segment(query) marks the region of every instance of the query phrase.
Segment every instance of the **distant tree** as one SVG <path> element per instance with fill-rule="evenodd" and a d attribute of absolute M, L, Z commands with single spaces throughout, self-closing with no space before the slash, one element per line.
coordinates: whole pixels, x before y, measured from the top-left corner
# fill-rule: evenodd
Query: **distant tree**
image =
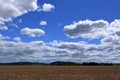
<path fill-rule="evenodd" d="M 90 66 L 101 65 L 99 63 L 93 62 L 85 62 L 81 64 L 84 65 L 90 65 Z"/>
<path fill-rule="evenodd" d="M 50 63 L 50 65 L 60 65 L 67 66 L 71 66 L 80 65 L 80 64 L 73 62 L 63 62 L 58 61 Z"/>
<path fill-rule="evenodd" d="M 57 62 L 48 63 L 50 64 L 45 63 L 33 62 L 20 62 L 6 63 L 0 63 L 0 65 L 54 65 L 58 66 L 56 65 L 61 66 L 120 66 L 120 64 L 116 63 L 117 64 L 113 63 L 104 63 L 90 62 L 86 62 L 79 64 L 81 63 L 69 62 L 55 61 Z"/>

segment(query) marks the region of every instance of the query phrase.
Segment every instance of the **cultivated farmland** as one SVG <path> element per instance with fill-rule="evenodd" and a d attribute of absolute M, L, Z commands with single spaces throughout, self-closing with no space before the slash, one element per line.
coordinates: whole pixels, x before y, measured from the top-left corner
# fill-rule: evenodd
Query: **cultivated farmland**
<path fill-rule="evenodd" d="M 120 80 L 120 67 L 118 66 L 30 66 L 32 65 L 25 66 L 21 65 L 23 66 L 0 66 L 0 80 Z"/>

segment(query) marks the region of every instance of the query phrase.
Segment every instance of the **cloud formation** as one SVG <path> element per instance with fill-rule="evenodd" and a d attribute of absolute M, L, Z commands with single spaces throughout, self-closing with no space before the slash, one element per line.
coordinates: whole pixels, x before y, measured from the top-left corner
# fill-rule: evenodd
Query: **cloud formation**
<path fill-rule="evenodd" d="M 42 6 L 42 9 L 41 10 L 45 12 L 49 12 L 53 10 L 55 8 L 54 5 L 48 3 L 44 3 Z"/>
<path fill-rule="evenodd" d="M 7 36 L 3 36 L 1 33 L 0 35 L 0 40 L 7 39 L 11 38 Z"/>
<path fill-rule="evenodd" d="M 109 23 L 107 21 L 101 20 L 92 21 L 90 20 L 84 20 L 86 21 L 81 21 L 74 23 L 70 25 L 66 25 L 64 28 L 64 32 L 68 37 L 73 38 L 83 37 L 84 38 L 97 38 L 106 36 L 108 33 L 105 32 L 107 31 L 105 31 Z"/>
<path fill-rule="evenodd" d="M 20 43 L 12 42 L 4 41 L 0 41 L 0 46 L 1 44 L 0 49 L 0 56 L 1 54 L 0 58 L 0 62 L 12 62 L 17 61 L 15 62 L 20 61 L 31 61 L 38 57 L 39 56 L 40 57 L 42 53 L 40 55 L 39 51 L 42 49 L 39 50 L 39 48 L 42 48 L 44 44 L 40 41 L 32 42 L 28 43 L 18 42 Z"/>
<path fill-rule="evenodd" d="M 100 40 L 100 44 L 96 45 L 97 44 L 88 44 L 88 43 L 84 41 L 78 42 L 64 42 L 55 41 L 48 43 L 41 41 L 22 42 L 20 37 L 16 37 L 12 39 L 15 41 L 6 41 L 3 39 L 8 39 L 10 38 L 1 34 L 0 35 L 0 62 L 5 62 L 24 61 L 36 61 L 40 62 L 49 61 L 49 62 L 56 61 L 65 61 L 84 62 L 88 61 L 105 62 L 109 62 L 118 63 L 120 60 L 120 35 L 120 20 L 117 19 L 109 23 L 108 21 L 102 20 L 98 20 L 94 21 L 90 20 L 87 20 L 76 22 L 72 24 L 64 26 L 64 34 L 71 38 L 80 38 L 78 37 L 93 39 L 99 38 Z M 37 0 L 25 0 L 21 2 L 20 0 L 1 0 L 0 3 L 0 30 L 6 30 L 8 29 L 7 26 L 4 26 L 5 22 L 12 21 L 13 18 L 17 17 L 29 12 L 30 11 L 34 11 L 38 9 Z M 45 34 L 45 31 L 42 30 L 37 28 L 33 29 L 27 27 L 20 30 L 22 35 L 26 35 L 30 37 L 37 37 L 41 36 Z M 54 5 L 48 3 L 44 3 L 42 6 L 42 7 L 41 11 L 48 12 L 52 11 L 55 8 Z M 41 21 L 39 24 L 43 26 L 48 24 L 47 23 L 46 21 Z M 18 22 L 20 23 L 23 21 L 21 20 Z M 16 26 L 17 28 L 17 24 L 12 26 Z"/>
<path fill-rule="evenodd" d="M 37 37 L 41 36 L 45 34 L 45 31 L 41 30 L 43 29 L 34 28 L 36 29 L 31 29 L 27 27 L 22 29 L 21 30 L 21 34 L 24 35 L 28 35 L 30 37 Z"/>
<path fill-rule="evenodd" d="M 0 26 L 0 30 L 8 30 L 8 27 L 6 26 Z"/>
<path fill-rule="evenodd" d="M 15 37 L 14 40 L 18 42 L 22 41 L 21 40 L 21 38 L 19 37 Z"/>
<path fill-rule="evenodd" d="M 89 61 L 104 62 L 116 63 L 120 61 L 120 56 L 119 51 L 120 53 L 120 46 L 119 48 L 120 42 L 119 44 L 115 44 L 112 39 L 111 42 L 105 42 L 105 40 L 104 39 L 100 45 L 93 44 L 89 44 L 85 42 L 62 42 L 54 41 L 50 43 L 49 44 L 42 41 L 33 41 L 28 43 L 22 42 L 16 42 L 4 41 L 0 41 L 0 62 L 6 62 L 23 61 L 34 61 L 43 62 L 48 61 L 46 62 L 59 61 L 66 61 L 83 62 Z M 110 45 L 112 46 L 108 45 L 112 43 L 114 46 Z"/>
<path fill-rule="evenodd" d="M 93 43 L 90 44 L 84 41 L 77 42 L 73 42 L 55 41 L 47 43 L 43 41 L 39 41 L 23 42 L 22 41 L 20 37 L 15 37 L 14 36 L 13 41 L 9 41 L 5 40 L 10 38 L 10 37 L 4 35 L 0 34 L 0 62 L 12 62 L 17 61 L 15 62 L 22 61 L 32 61 L 43 62 L 62 61 L 66 61 L 83 62 L 87 62 L 85 61 L 91 62 L 89 61 L 103 62 L 118 63 L 120 60 L 120 20 L 118 19 L 115 20 L 111 22 L 109 22 L 105 20 L 98 20 L 94 21 L 90 20 L 79 21 L 69 25 L 64 26 L 64 34 L 70 38 L 79 38 L 79 37 L 91 39 L 95 39 L 100 38 L 97 40 L 101 43 L 97 44 Z M 8 28 L 5 24 L 5 22 L 13 21 L 12 20 L 12 19 L 32 11 L 35 11 L 39 9 L 37 8 L 40 8 L 37 3 L 38 0 L 23 0 L 25 1 L 17 0 L 0 0 L 0 30 L 2 33 L 2 30 L 8 30 Z M 26 35 L 30 37 L 39 37 L 45 34 L 45 31 L 41 29 L 37 28 L 32 29 L 27 27 L 20 30 L 22 35 Z M 54 5 L 48 3 L 44 3 L 39 11 L 48 12 L 49 12 L 56 8 L 55 7 Z M 46 21 L 41 21 L 40 24 L 42 26 L 48 25 Z M 20 29 L 17 24 L 10 24 L 7 26 L 14 26 Z M 18 23 L 20 24 L 21 23 L 25 20 L 19 19 Z"/>
<path fill-rule="evenodd" d="M 89 34 L 91 30 L 101 29 L 103 30 L 104 28 L 107 33 L 100 40 L 100 44 L 90 44 L 84 41 L 76 42 L 69 42 L 59 41 L 55 41 L 48 43 L 42 41 L 38 41 L 24 42 L 20 41 L 20 37 L 16 37 L 13 39 L 20 42 L 17 42 L 6 41 L 2 40 L 4 39 L 7 38 L 0 34 L 0 42 L 0 61 L 2 62 L 6 62 L 23 61 L 34 61 L 43 62 L 62 61 L 66 61 L 83 62 L 88 62 L 92 61 L 101 62 L 118 63 L 120 60 L 120 45 L 120 29 L 119 31 L 120 25 L 120 20 L 115 20 L 110 23 L 107 23 L 105 24 L 109 26 L 102 27 L 104 20 L 103 22 L 101 21 L 95 22 L 94 21 L 94 26 L 91 26 L 92 27 L 90 31 L 86 29 L 81 34 L 85 34 L 86 30 Z M 32 37 L 36 37 L 41 35 L 45 32 L 43 32 L 39 29 L 37 29 L 23 28 L 21 31 L 22 34 L 27 35 Z M 95 26 L 99 24 L 101 26 Z M 87 22 L 83 23 L 85 25 L 86 23 Z M 93 23 L 91 24 L 92 25 L 93 25 Z M 92 36 L 92 33 L 91 34 Z"/>
<path fill-rule="evenodd" d="M 46 21 L 42 21 L 41 20 L 40 25 L 43 26 L 47 25 L 47 22 Z"/>
<path fill-rule="evenodd" d="M 37 4 L 37 0 L 26 0 L 22 1 L 18 0 L 0 0 L 0 6 L 1 4 L 0 9 L 0 24 L 4 24 L 4 22 L 11 21 L 12 19 L 12 18 L 20 16 L 30 11 L 32 11 L 37 10 L 38 6 Z"/>

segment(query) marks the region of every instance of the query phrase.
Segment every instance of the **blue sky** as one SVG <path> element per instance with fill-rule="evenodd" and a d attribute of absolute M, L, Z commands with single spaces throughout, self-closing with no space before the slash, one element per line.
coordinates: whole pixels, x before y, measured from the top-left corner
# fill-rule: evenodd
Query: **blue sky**
<path fill-rule="evenodd" d="M 0 38 L 1 44 L 0 42 L 1 47 L 0 48 L 1 62 L 16 61 L 41 61 L 45 62 L 61 60 L 64 61 L 71 61 L 80 62 L 89 61 L 110 62 L 119 62 L 119 55 L 120 57 L 119 50 L 119 46 L 116 44 L 119 44 L 119 40 L 120 36 L 119 37 L 120 22 L 119 17 L 120 19 L 120 4 L 119 6 L 120 1 L 118 0 L 68 0 L 70 1 L 64 0 L 25 0 L 25 2 L 22 2 L 18 0 L 1 0 L 0 3 L 2 5 L 0 8 Z M 20 52 L 16 53 L 14 53 L 17 50 L 16 45 L 20 46 L 21 45 L 26 46 Z M 47 48 L 47 50 L 42 49 L 40 46 L 35 45 L 39 43 L 41 43 L 43 47 Z M 27 55 L 29 54 L 25 51 L 26 47 L 31 49 L 27 50 L 29 53 L 29 50 L 34 52 L 30 52 L 31 54 Z M 36 49 L 30 48 L 30 45 L 33 46 L 37 47 L 37 49 Z M 10 53 L 12 57 L 8 56 L 5 59 L 4 57 Z M 13 45 L 11 48 L 6 45 L 7 44 Z M 84 47 L 85 47 L 82 52 L 81 48 L 81 44 L 83 48 Z M 37 58 L 36 60 L 37 56 L 42 57 L 42 59 Z M 14 52 L 9 52 L 9 50 L 13 50 Z M 13 56 L 13 60 L 8 60 L 12 58 Z M 74 50 L 73 47 L 77 47 Z M 73 56 L 79 56 L 74 58 Z M 42 51 L 39 51 L 38 48 L 40 49 Z M 21 56 L 19 54 L 22 52 Z M 49 51 L 48 54 L 46 51 Z M 30 44 L 34 43 L 33 45 L 32 45 Z M 42 53 L 46 52 L 45 54 Z M 117 52 L 118 54 L 114 53 Z M 114 46 L 111 45 L 116 45 Z M 58 53 L 60 52 L 61 54 Z M 46 57 L 43 56 L 48 56 Z M 15 58 L 18 57 L 17 59 Z"/>
<path fill-rule="evenodd" d="M 13 23 L 19 26 L 19 30 L 18 28 L 16 32 L 16 28 L 11 26 L 10 29 L 15 29 L 15 31 L 11 32 L 8 31 L 7 33 L 5 32 L 3 32 L 4 35 L 9 36 L 9 35 L 13 37 L 17 36 L 21 37 L 23 41 L 28 42 L 26 41 L 37 40 L 43 40 L 48 42 L 50 41 L 57 40 L 68 41 L 68 38 L 65 36 L 63 30 L 65 25 L 68 25 L 74 22 L 76 22 L 82 20 L 90 19 L 91 20 L 97 20 L 102 19 L 106 20 L 110 22 L 114 20 L 115 19 L 119 19 L 120 9 L 119 4 L 119 0 L 113 0 L 109 1 L 105 0 L 100 1 L 96 0 L 89 1 L 83 0 L 75 0 L 77 1 L 72 0 L 68 2 L 69 1 L 56 1 L 50 0 L 52 1 L 46 0 L 40 0 L 39 2 L 38 0 L 38 5 L 42 5 L 41 6 L 45 3 L 49 3 L 54 5 L 55 7 L 55 9 L 50 12 L 38 12 L 36 11 L 28 13 L 16 18 L 14 18 L 12 23 Z M 23 27 L 38 28 L 45 30 L 46 32 L 45 36 L 38 37 L 34 38 L 27 37 L 20 34 L 20 29 L 25 28 Z M 48 25 L 44 26 L 39 25 L 39 24 L 41 20 L 47 21 Z M 74 39 L 69 39 L 71 41 L 79 41 L 80 39 L 81 38 L 72 40 Z M 22 22 L 20 23 L 17 22 L 21 19 L 22 19 Z M 8 25 L 9 27 L 9 23 L 8 21 Z M 31 40 L 28 40 L 29 39 Z"/>

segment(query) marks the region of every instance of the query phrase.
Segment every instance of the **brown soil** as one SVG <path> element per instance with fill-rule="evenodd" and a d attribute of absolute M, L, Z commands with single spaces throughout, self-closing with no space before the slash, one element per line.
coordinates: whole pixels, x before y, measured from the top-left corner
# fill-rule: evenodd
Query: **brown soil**
<path fill-rule="evenodd" d="M 0 80 L 120 80 L 120 67 L 118 66 L 0 66 Z"/>

